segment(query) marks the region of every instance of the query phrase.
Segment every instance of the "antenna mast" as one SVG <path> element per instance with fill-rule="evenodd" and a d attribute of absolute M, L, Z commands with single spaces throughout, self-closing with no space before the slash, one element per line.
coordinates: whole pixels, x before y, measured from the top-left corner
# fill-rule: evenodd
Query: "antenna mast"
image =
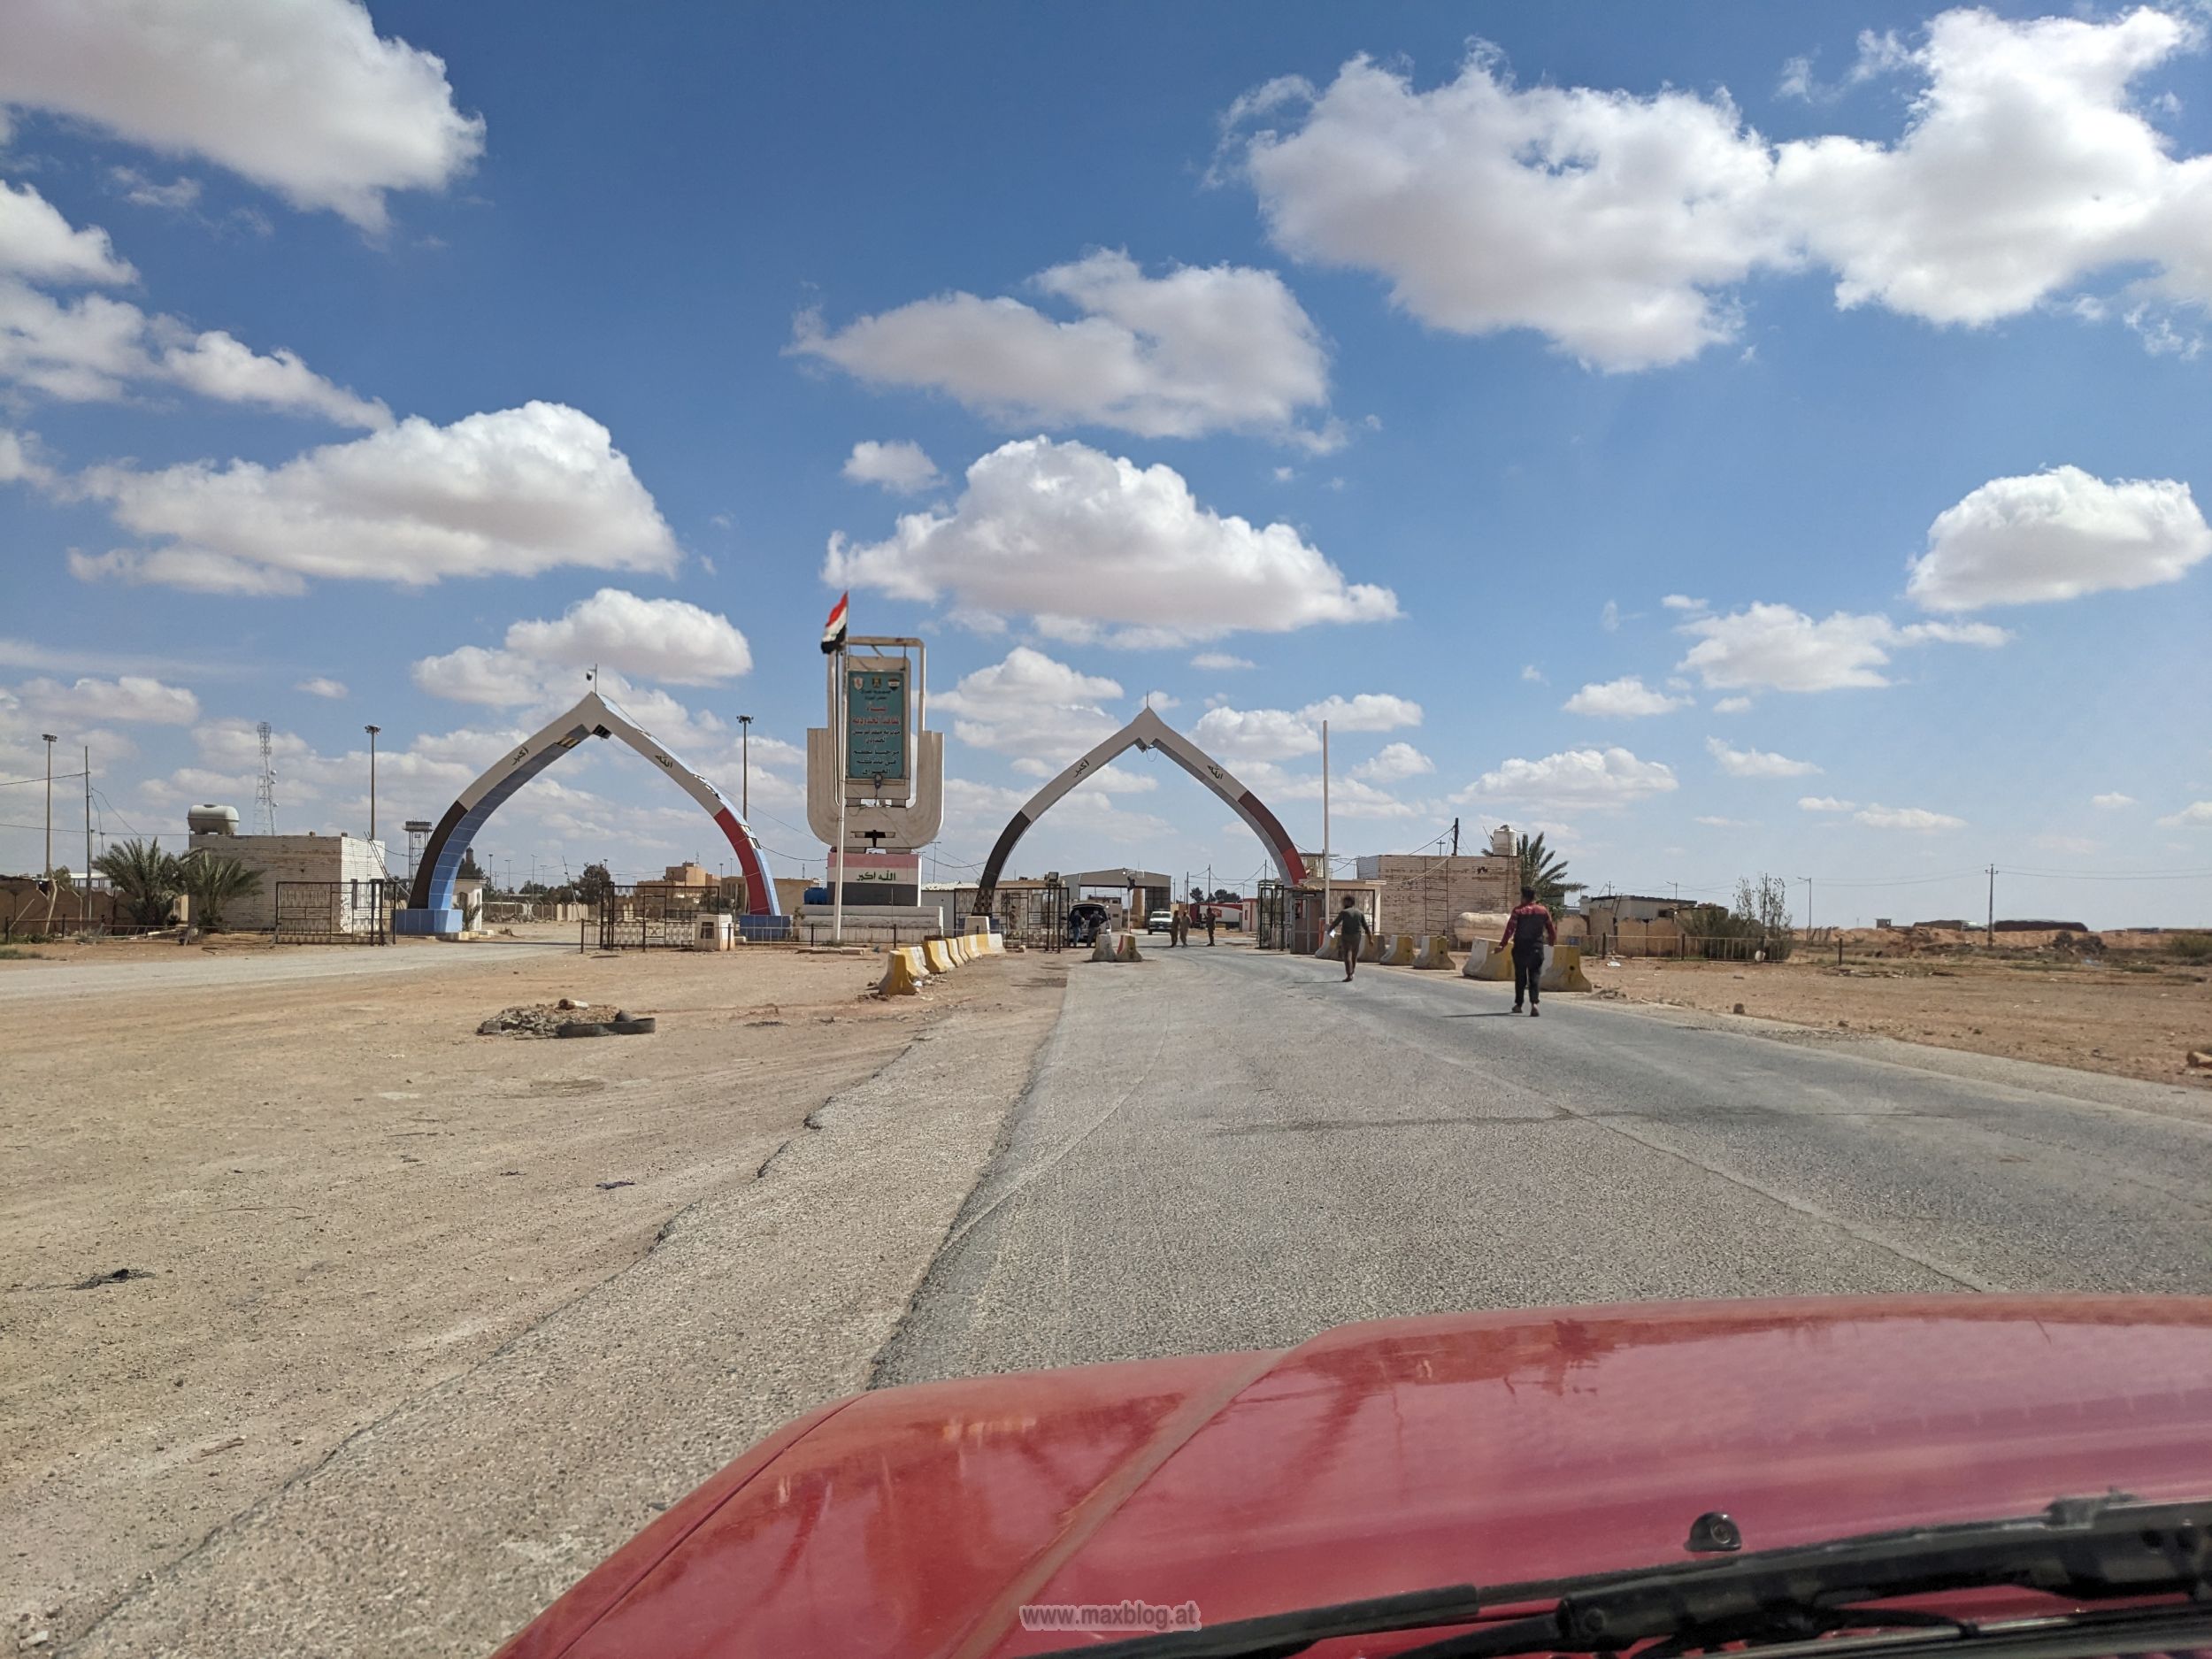
<path fill-rule="evenodd" d="M 257 787 L 257 826 L 258 833 L 273 837 L 276 833 L 275 816 L 274 778 L 272 761 L 273 726 L 265 719 L 257 726 L 261 768 Z"/>

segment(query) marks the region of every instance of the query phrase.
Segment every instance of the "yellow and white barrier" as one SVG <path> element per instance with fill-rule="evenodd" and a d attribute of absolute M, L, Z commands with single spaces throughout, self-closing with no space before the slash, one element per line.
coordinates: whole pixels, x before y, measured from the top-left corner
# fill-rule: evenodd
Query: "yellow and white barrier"
<path fill-rule="evenodd" d="M 899 947 L 888 951 L 885 973 L 876 988 L 878 995 L 885 996 L 915 995 L 928 978 L 928 969 L 924 949 L 920 947 Z"/>
<path fill-rule="evenodd" d="M 925 941 L 922 947 L 928 968 L 932 973 L 949 973 L 956 964 L 945 941 L 938 937 Z"/>
<path fill-rule="evenodd" d="M 1111 931 L 1102 930 L 1095 937 L 1093 952 L 1088 959 L 1093 962 L 1114 962 L 1119 960 L 1117 937 Z"/>
<path fill-rule="evenodd" d="M 1134 933 L 1126 933 L 1119 935 L 1119 949 L 1116 960 L 1130 963 L 1141 962 L 1144 959 L 1139 950 Z"/>
<path fill-rule="evenodd" d="M 1415 954 L 1415 941 L 1411 935 L 1394 934 L 1385 937 L 1381 944 L 1377 960 L 1381 965 L 1412 966 Z"/>
<path fill-rule="evenodd" d="M 1365 933 L 1358 959 L 1364 964 L 1377 963 L 1382 960 L 1383 945 L 1382 937 L 1371 929 Z"/>
<path fill-rule="evenodd" d="M 1440 970 L 1448 971 L 1454 966 L 1449 952 L 1450 940 L 1448 935 L 1431 934 L 1421 936 L 1411 965 L 1417 969 Z"/>
<path fill-rule="evenodd" d="M 1337 954 L 1339 946 L 1339 930 L 1332 926 L 1324 933 L 1313 954 L 1316 958 L 1334 959 Z"/>
<path fill-rule="evenodd" d="M 1539 986 L 1541 991 L 1591 991 L 1594 987 L 1583 971 L 1581 948 L 1571 946 L 1557 947 L 1547 946 Z M 1510 983 L 1514 977 L 1511 952 L 1487 941 L 1478 941 L 1462 971 L 1463 978 Z"/>

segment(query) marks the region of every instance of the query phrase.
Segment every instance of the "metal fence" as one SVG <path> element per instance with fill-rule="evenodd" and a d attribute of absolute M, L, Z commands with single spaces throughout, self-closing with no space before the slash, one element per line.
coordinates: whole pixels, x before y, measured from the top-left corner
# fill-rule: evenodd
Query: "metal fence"
<path fill-rule="evenodd" d="M 394 891 L 403 884 L 396 881 L 357 879 L 333 881 L 280 881 L 274 885 L 273 943 L 280 944 L 384 945 L 391 941 L 391 912 Z"/>
<path fill-rule="evenodd" d="M 1788 959 L 1800 943 L 1792 934 L 1735 936 L 1674 933 L 1650 936 L 1640 933 L 1590 935 L 1578 941 L 1563 935 L 1562 943 L 1579 943 L 1587 956 L 1747 962 L 1778 962 Z"/>
<path fill-rule="evenodd" d="M 997 893 L 995 917 L 999 930 L 1008 942 L 1020 944 L 1025 949 L 1051 952 L 1064 949 L 1069 941 L 1069 890 L 1064 885 L 1002 889 Z"/>
<path fill-rule="evenodd" d="M 608 890 L 595 910 L 600 949 L 695 949 L 715 917 L 728 917 L 733 932 L 749 942 L 787 941 L 795 936 L 791 918 L 735 914 L 675 888 L 649 884 L 642 892 L 635 886 L 617 886 Z"/>

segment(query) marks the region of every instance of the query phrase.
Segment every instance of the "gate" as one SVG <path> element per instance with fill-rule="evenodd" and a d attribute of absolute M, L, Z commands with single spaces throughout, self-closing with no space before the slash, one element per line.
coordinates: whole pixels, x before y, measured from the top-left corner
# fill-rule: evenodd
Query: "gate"
<path fill-rule="evenodd" d="M 1288 895 L 1291 890 L 1279 881 L 1263 880 L 1258 885 L 1256 906 L 1256 941 L 1258 948 L 1263 949 L 1287 949 Z"/>
<path fill-rule="evenodd" d="M 1049 875 L 1042 884 L 1034 886 L 1005 886 L 997 890 L 995 916 L 1000 931 L 1008 942 L 1019 944 L 1025 949 L 1056 953 L 1067 945 L 1069 894 L 1066 887 Z"/>
<path fill-rule="evenodd" d="M 614 886 L 603 889 L 598 910 L 599 948 L 603 950 L 668 949 L 692 949 L 699 936 L 701 917 L 706 913 L 698 895 L 658 884 L 649 884 L 641 892 L 636 886 Z"/>
<path fill-rule="evenodd" d="M 403 885 L 397 881 L 354 879 L 334 881 L 279 881 L 274 888 L 273 943 L 380 945 L 391 942 L 392 890 Z"/>

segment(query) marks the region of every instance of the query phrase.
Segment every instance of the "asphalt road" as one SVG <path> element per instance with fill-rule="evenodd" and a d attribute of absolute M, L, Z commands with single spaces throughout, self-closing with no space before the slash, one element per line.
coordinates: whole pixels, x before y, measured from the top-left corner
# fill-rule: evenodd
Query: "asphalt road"
<path fill-rule="evenodd" d="M 2212 1105 L 2177 1089 L 1794 1028 L 1554 995 L 1540 1022 L 1509 1016 L 1509 987 L 1368 968 L 1348 987 L 1333 964 L 1202 945 L 1130 964 L 1077 964 L 1059 1024 L 987 1171 L 877 1369 L 878 1384 L 1180 1352 L 1286 1344 L 1346 1320 L 1458 1310 L 1671 1297 L 2015 1289 L 2212 1293 Z"/>

